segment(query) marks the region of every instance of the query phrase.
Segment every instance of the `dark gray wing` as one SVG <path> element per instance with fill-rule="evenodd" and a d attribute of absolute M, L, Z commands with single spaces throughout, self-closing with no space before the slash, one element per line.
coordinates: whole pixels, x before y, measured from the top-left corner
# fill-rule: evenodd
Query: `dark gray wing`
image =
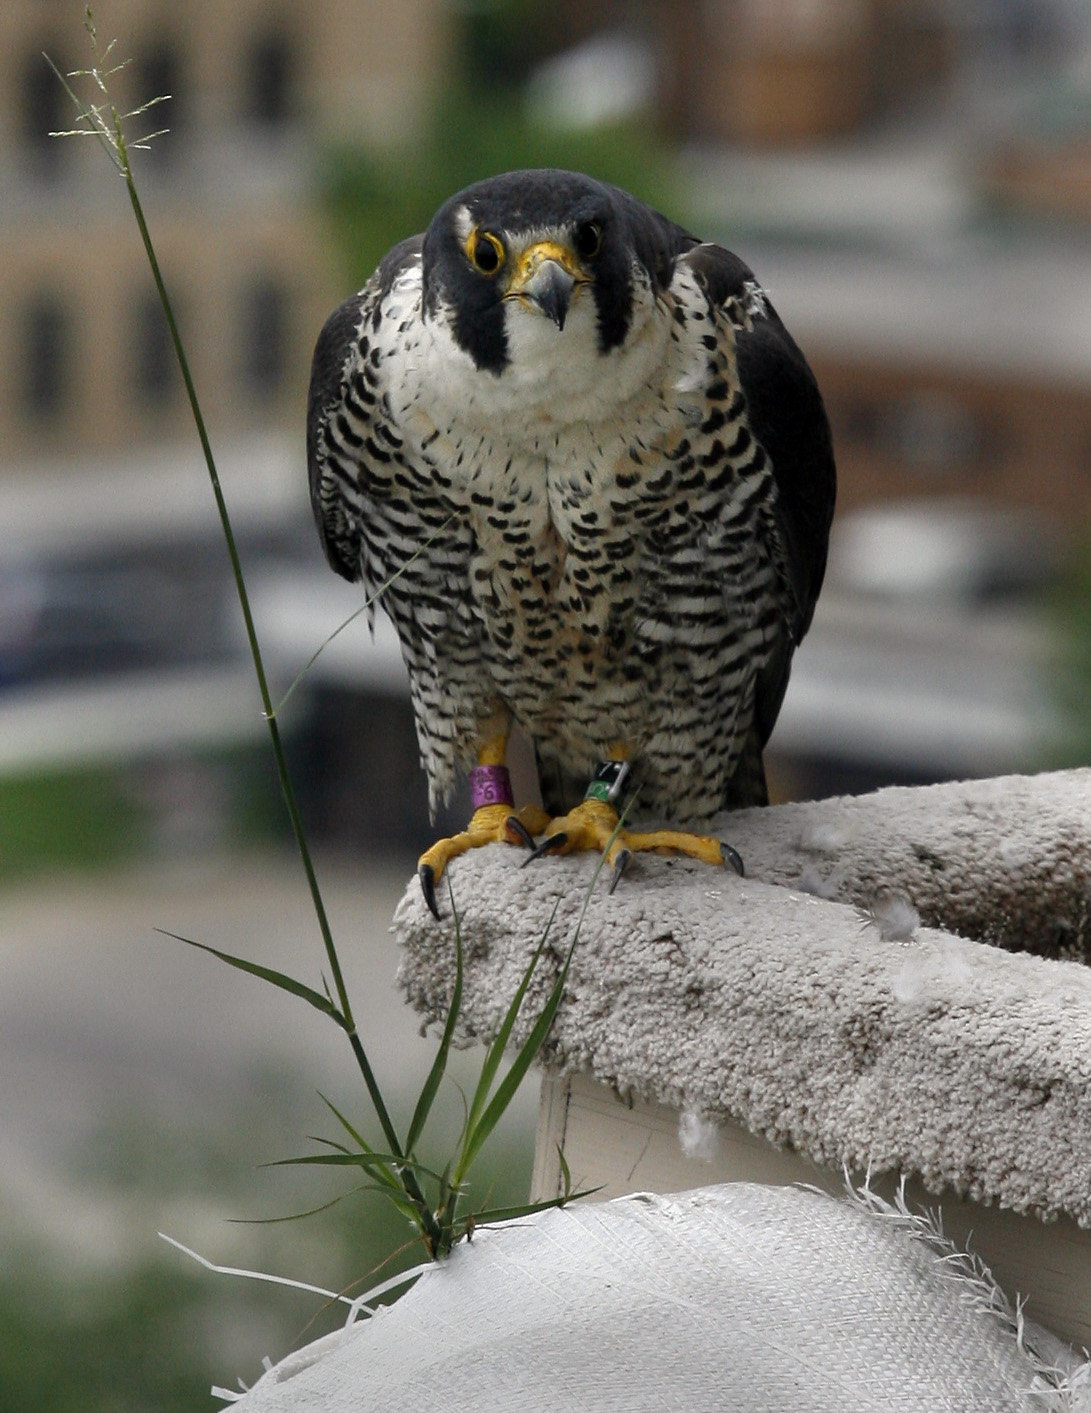
<path fill-rule="evenodd" d="M 372 436 L 379 403 L 374 371 L 369 364 L 368 348 L 380 324 L 382 303 L 398 276 L 420 253 L 423 238 L 418 235 L 400 243 L 388 253 L 366 286 L 334 311 L 321 329 L 313 356 L 307 410 L 307 454 L 312 508 L 328 561 L 334 570 L 352 582 L 362 578 L 362 506 L 361 481 L 370 457 L 385 458 L 386 454 Z"/>
<path fill-rule="evenodd" d="M 825 570 L 829 532 L 834 508 L 836 479 L 831 434 L 819 388 L 804 357 L 745 263 L 731 252 L 706 243 L 691 250 L 686 257 L 714 306 L 738 308 L 735 342 L 740 382 L 747 404 L 750 429 L 769 457 L 778 493 L 777 523 L 784 542 L 785 560 L 794 599 L 792 631 L 797 643 L 809 627 Z"/>
<path fill-rule="evenodd" d="M 836 478 L 831 434 L 820 392 L 807 362 L 745 263 L 730 251 L 704 243 L 684 255 L 714 306 L 727 309 L 734 323 L 737 364 L 751 431 L 769 458 L 778 496 L 774 510 L 783 570 L 791 592 L 791 611 L 782 635 L 758 680 L 753 739 L 743 756 L 731 804 L 750 802 L 764 792 L 759 756 L 775 725 L 787 685 L 793 651 L 809 628 L 825 572 L 829 534 L 835 504 Z"/>

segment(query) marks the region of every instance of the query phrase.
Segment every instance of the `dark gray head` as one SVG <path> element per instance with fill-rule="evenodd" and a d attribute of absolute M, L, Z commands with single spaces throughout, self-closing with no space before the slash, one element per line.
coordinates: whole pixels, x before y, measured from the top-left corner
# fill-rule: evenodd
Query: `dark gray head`
<path fill-rule="evenodd" d="M 509 363 L 508 314 L 513 303 L 541 314 L 563 331 L 572 300 L 590 298 L 594 303 L 599 349 L 603 354 L 624 343 L 632 322 L 636 282 L 658 295 L 669 284 L 675 256 L 696 243 L 694 238 L 620 189 L 573 172 L 545 169 L 511 172 L 476 183 L 453 196 L 439 210 L 425 234 L 423 249 L 424 308 L 429 317 L 446 310 L 451 320 L 453 336 L 479 368 L 500 374 Z"/>

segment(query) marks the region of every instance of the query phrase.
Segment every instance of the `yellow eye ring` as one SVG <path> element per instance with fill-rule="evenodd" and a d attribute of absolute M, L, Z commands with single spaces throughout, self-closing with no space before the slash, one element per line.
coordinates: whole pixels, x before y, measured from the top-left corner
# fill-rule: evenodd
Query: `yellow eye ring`
<path fill-rule="evenodd" d="M 479 232 L 475 230 L 468 237 L 465 247 L 468 258 L 479 272 L 488 276 L 493 276 L 499 271 L 504 262 L 506 255 L 504 245 L 498 237 L 490 232 Z"/>

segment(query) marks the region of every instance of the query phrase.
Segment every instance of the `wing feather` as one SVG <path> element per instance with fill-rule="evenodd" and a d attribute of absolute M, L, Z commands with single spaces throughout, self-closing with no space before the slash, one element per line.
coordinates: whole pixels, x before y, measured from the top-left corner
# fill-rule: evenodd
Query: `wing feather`
<path fill-rule="evenodd" d="M 795 606 L 791 631 L 798 642 L 809 627 L 824 575 L 829 531 L 835 503 L 835 469 L 831 435 L 822 399 L 812 371 L 747 265 L 735 254 L 713 244 L 701 244 L 684 256 L 714 306 L 731 308 L 734 318 L 737 365 L 751 430 L 768 455 L 778 493 L 777 516 Z"/>
<path fill-rule="evenodd" d="M 756 684 L 753 740 L 740 758 L 740 776 L 732 803 L 745 803 L 754 790 L 743 782 L 742 775 L 760 777 L 760 753 L 773 729 L 786 690 L 793 651 L 809 628 L 825 572 L 829 532 L 835 503 L 836 475 L 830 429 L 820 393 L 811 369 L 748 266 L 737 255 L 707 242 L 681 253 L 713 307 L 727 311 L 734 329 L 735 357 L 750 428 L 769 459 L 777 494 L 773 509 L 781 567 L 791 594 L 791 611 Z"/>
<path fill-rule="evenodd" d="M 379 325 L 383 302 L 397 279 L 419 255 L 424 237 L 416 236 L 400 243 L 389 252 L 365 287 L 337 308 L 322 327 L 313 356 L 307 409 L 307 455 L 312 508 L 326 557 L 334 570 L 352 582 L 363 578 L 363 505 L 360 489 L 361 470 L 366 468 L 377 425 L 375 401 L 357 379 L 366 361 L 368 341 Z"/>

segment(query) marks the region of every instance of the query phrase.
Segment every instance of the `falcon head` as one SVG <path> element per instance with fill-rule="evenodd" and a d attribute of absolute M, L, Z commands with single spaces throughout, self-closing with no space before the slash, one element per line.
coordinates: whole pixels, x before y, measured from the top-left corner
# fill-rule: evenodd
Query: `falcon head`
<path fill-rule="evenodd" d="M 425 317 L 441 323 L 478 370 L 500 376 L 515 365 L 536 363 L 550 354 L 579 362 L 620 349 L 652 316 L 658 298 L 671 281 L 674 254 L 697 241 L 621 190 L 576 173 L 548 169 L 508 173 L 476 183 L 450 198 L 435 216 L 423 240 L 422 273 Z"/>

